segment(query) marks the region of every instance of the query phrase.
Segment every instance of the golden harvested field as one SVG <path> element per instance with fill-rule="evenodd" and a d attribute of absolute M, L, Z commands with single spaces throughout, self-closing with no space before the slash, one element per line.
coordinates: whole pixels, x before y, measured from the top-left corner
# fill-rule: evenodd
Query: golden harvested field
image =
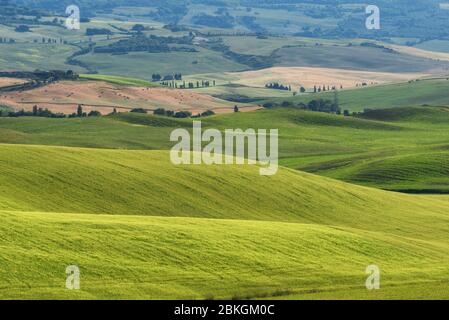
<path fill-rule="evenodd" d="M 389 45 L 388 47 L 392 48 L 394 50 L 404 54 L 407 54 L 419 57 L 437 60 L 444 61 L 449 61 L 449 53 L 431 51 L 425 50 L 419 48 L 406 46 L 394 45 Z"/>
<path fill-rule="evenodd" d="M 254 71 L 248 71 L 236 73 L 227 73 L 230 82 L 255 87 L 264 87 L 266 83 L 274 82 L 278 82 L 285 85 L 298 86 L 302 86 L 310 88 L 316 85 L 319 86 L 338 86 L 342 85 L 345 88 L 349 88 L 354 87 L 358 84 L 367 83 L 379 84 L 393 82 L 401 82 L 428 76 L 428 74 L 420 73 L 392 73 L 380 72 L 358 71 L 339 69 L 322 68 L 300 67 L 276 67 L 272 68 Z"/>
<path fill-rule="evenodd" d="M 134 108 L 143 108 L 150 111 L 160 107 L 176 111 L 188 110 L 194 114 L 211 109 L 218 113 L 232 112 L 235 104 L 206 95 L 196 93 L 190 90 L 178 90 L 163 88 L 147 88 L 117 85 L 99 81 L 62 81 L 43 87 L 27 91 L 0 94 L 1 103 L 17 109 L 31 110 L 34 105 L 54 111 L 68 114 L 75 112 L 78 103 L 84 106 L 84 111 L 97 110 L 105 114 L 110 112 L 115 108 L 119 111 L 128 111 Z M 257 106 L 240 106 L 242 111 L 257 110 Z"/>
<path fill-rule="evenodd" d="M 6 78 L 0 77 L 0 87 L 3 87 L 15 85 L 23 83 L 27 82 L 26 81 L 22 79 L 12 78 Z"/>

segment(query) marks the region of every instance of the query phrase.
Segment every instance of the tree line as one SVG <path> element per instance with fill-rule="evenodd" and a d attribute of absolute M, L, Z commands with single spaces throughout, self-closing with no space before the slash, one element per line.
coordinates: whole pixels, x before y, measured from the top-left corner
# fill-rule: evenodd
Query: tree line
<path fill-rule="evenodd" d="M 266 88 L 273 89 L 289 91 L 292 91 L 291 85 L 284 85 L 277 82 L 273 82 L 275 83 L 269 83 L 265 85 Z"/>
<path fill-rule="evenodd" d="M 10 117 L 14 118 L 23 117 L 32 117 L 55 118 L 73 118 L 80 117 L 78 118 L 89 117 L 98 117 L 103 115 L 99 111 L 93 110 L 87 113 L 83 111 L 83 107 L 80 105 L 78 105 L 76 112 L 69 115 L 63 113 L 50 111 L 48 108 L 41 108 L 36 105 L 32 107 L 32 111 L 25 111 L 24 109 L 17 111 L 10 111 L 0 110 L 0 117 Z M 115 108 L 113 113 L 117 113 Z"/>
<path fill-rule="evenodd" d="M 161 84 L 162 85 L 166 87 L 178 89 L 190 89 L 207 87 L 216 86 L 216 81 L 214 80 L 211 81 L 207 80 L 202 80 L 200 81 L 189 82 L 183 81 L 182 83 L 178 84 L 178 82 L 174 81 L 162 81 Z"/>
<path fill-rule="evenodd" d="M 161 76 L 160 74 L 153 74 L 152 77 L 152 81 L 154 82 L 165 81 L 182 80 L 182 74 L 180 73 L 175 73 L 177 74 Z"/>
<path fill-rule="evenodd" d="M 330 91 L 335 91 L 337 90 L 337 86 L 333 85 L 333 86 L 326 85 L 320 86 L 315 85 L 313 89 L 313 92 L 316 93 Z M 340 89 L 343 89 L 343 85 L 339 85 Z"/>
<path fill-rule="evenodd" d="M 335 114 L 339 114 L 343 113 L 339 105 L 337 96 L 334 101 L 327 99 L 318 99 L 312 100 L 307 103 L 302 102 L 295 104 L 289 101 L 285 101 L 279 104 L 270 102 L 263 105 L 263 107 L 269 109 L 278 107 L 289 108 L 297 108 L 302 110 L 306 110 L 316 112 L 331 113 Z"/>

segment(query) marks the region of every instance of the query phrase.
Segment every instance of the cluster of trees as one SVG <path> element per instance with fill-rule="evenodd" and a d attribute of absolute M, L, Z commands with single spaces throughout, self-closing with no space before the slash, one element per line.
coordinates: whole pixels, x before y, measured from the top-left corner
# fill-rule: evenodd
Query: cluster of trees
<path fill-rule="evenodd" d="M 261 69 L 273 67 L 276 61 L 275 55 L 264 56 L 241 53 L 238 53 L 231 50 L 231 47 L 223 42 L 223 39 L 215 39 L 214 41 L 210 41 L 203 44 L 203 47 L 214 51 L 219 52 L 226 58 L 236 62 L 240 64 L 246 65 L 253 69 Z"/>
<path fill-rule="evenodd" d="M 365 87 L 369 85 L 374 85 L 379 83 L 375 82 L 370 82 L 369 84 L 366 82 L 361 82 L 363 83 L 358 83 L 357 82 L 356 87 Z"/>
<path fill-rule="evenodd" d="M 178 118 L 188 118 L 192 117 L 192 113 L 188 111 L 182 111 L 176 112 L 171 110 L 167 110 L 163 108 L 159 108 L 155 110 L 154 110 L 153 114 L 156 115 L 171 117 Z"/>
<path fill-rule="evenodd" d="M 163 81 L 169 81 L 178 80 L 182 80 L 182 74 L 180 73 L 178 74 L 170 75 L 166 75 L 163 77 L 159 74 L 153 74 L 152 77 L 152 81 L 157 82 L 162 80 Z"/>
<path fill-rule="evenodd" d="M 101 116 L 100 112 L 93 110 L 88 113 L 84 112 L 81 105 L 78 105 L 77 112 L 72 114 L 68 116 L 62 113 L 56 113 L 51 111 L 46 108 L 41 108 L 36 105 L 34 105 L 32 111 L 26 111 L 22 109 L 22 110 L 16 112 L 12 111 L 4 111 L 0 110 L 0 116 L 5 117 L 34 117 L 57 118 L 65 118 L 70 117 L 68 118 L 82 117 Z"/>
<path fill-rule="evenodd" d="M 75 80 L 79 78 L 79 75 L 75 73 L 71 70 L 65 71 L 58 70 L 48 71 L 41 71 L 37 70 L 33 72 L 22 71 L 6 72 L 0 71 L 0 77 L 15 78 L 25 79 L 30 80 L 24 83 L 1 87 L 0 92 L 8 92 L 24 90 L 28 90 L 40 87 L 46 84 L 61 80 Z"/>
<path fill-rule="evenodd" d="M 82 105 L 78 105 L 77 110 L 76 112 L 69 115 L 68 117 L 70 118 L 74 118 L 93 117 L 99 117 L 103 115 L 98 111 L 94 110 L 91 110 L 89 113 L 85 112 L 84 111 Z M 117 113 L 116 112 L 115 108 L 113 113 Z"/>
<path fill-rule="evenodd" d="M 340 114 L 341 110 L 337 102 L 329 100 L 319 99 L 309 101 L 307 104 L 301 103 L 297 106 L 301 109 L 318 112 L 333 113 Z"/>
<path fill-rule="evenodd" d="M 62 38 L 57 39 L 51 38 L 46 38 L 44 37 L 40 39 L 34 39 L 33 41 L 34 43 L 38 43 L 41 42 L 43 44 L 67 44 L 68 42 Z"/>
<path fill-rule="evenodd" d="M 294 103 L 289 101 L 285 101 L 280 104 L 272 103 L 267 103 L 262 106 L 266 108 L 283 107 L 290 107 L 297 108 L 310 111 L 319 112 L 329 113 L 340 114 L 342 113 L 338 103 L 338 99 L 335 99 L 334 101 L 322 99 L 315 99 L 317 100 L 312 100 L 307 103 L 303 103 L 301 102 L 295 105 Z M 347 110 L 344 111 L 347 112 Z M 348 115 L 350 114 L 345 114 Z"/>
<path fill-rule="evenodd" d="M 285 86 L 282 84 L 276 82 L 274 83 L 269 83 L 265 85 L 266 88 L 273 89 L 289 91 L 293 90 L 292 89 L 290 85 L 289 86 Z"/>
<path fill-rule="evenodd" d="M 10 43 L 15 43 L 16 41 L 15 39 L 11 38 L 7 39 L 9 38 L 0 38 L 0 44 L 3 43 L 7 43 L 12 44 Z"/>
<path fill-rule="evenodd" d="M 135 24 L 132 28 L 131 30 L 135 32 L 142 32 L 146 30 L 144 29 L 146 29 L 144 25 L 140 24 Z"/>
<path fill-rule="evenodd" d="M 205 87 L 216 86 L 216 81 L 214 80 L 210 81 L 206 80 L 201 80 L 203 81 L 189 82 L 184 81 L 180 84 L 179 84 L 175 81 L 165 81 L 161 82 L 162 85 L 170 88 L 181 89 L 189 89 L 200 88 Z"/>
<path fill-rule="evenodd" d="M 193 118 L 197 118 L 210 116 L 215 115 L 215 112 L 211 110 L 207 110 L 207 111 L 197 114 L 199 115 L 193 116 L 191 117 Z"/>
<path fill-rule="evenodd" d="M 162 0 L 157 1 L 153 0 L 152 3 L 155 7 L 159 1 L 159 5 L 156 9 L 148 14 L 149 18 L 150 17 L 154 20 L 166 23 L 176 24 L 188 13 L 189 9 L 187 6 L 187 3 L 181 3 L 173 1 Z M 144 2 L 146 6 L 149 3 Z"/>
<path fill-rule="evenodd" d="M 225 14 L 217 15 L 210 15 L 203 13 L 199 15 L 192 17 L 192 22 L 195 24 L 210 27 L 217 28 L 230 29 L 234 26 L 235 22 L 235 18 L 231 16 L 228 12 L 223 13 Z"/>
<path fill-rule="evenodd" d="M 0 117 L 37 117 L 56 118 L 63 118 L 67 117 L 64 114 L 60 113 L 54 113 L 51 111 L 47 109 L 38 108 L 37 106 L 33 106 L 33 111 L 26 111 L 22 109 L 22 110 L 16 112 L 12 111 L 4 111 L 0 110 Z"/>
<path fill-rule="evenodd" d="M 45 24 L 49 25 L 53 23 L 50 21 L 41 21 L 42 16 L 50 16 L 50 13 L 45 9 L 39 9 L 34 5 L 28 5 L 20 6 L 13 2 L 22 2 L 24 5 L 23 1 L 12 1 L 2 0 L 0 3 L 0 19 L 1 23 L 8 26 L 15 25 L 30 25 Z"/>
<path fill-rule="evenodd" d="M 37 70 L 32 72 L 26 71 L 10 71 L 12 72 L 5 71 L 0 71 L 0 77 L 16 78 L 25 79 L 30 79 L 38 81 L 47 82 L 61 80 L 76 80 L 80 76 L 71 70 L 63 71 L 65 70 L 59 70 L 43 71 Z"/>
<path fill-rule="evenodd" d="M 323 85 L 322 87 L 320 86 L 315 85 L 313 91 L 315 93 L 320 92 L 333 91 L 337 90 L 337 86 L 333 85 L 335 86 Z M 344 86 L 340 85 L 340 89 L 343 89 L 343 87 Z"/>
<path fill-rule="evenodd" d="M 190 29 L 184 26 L 181 26 L 177 24 L 170 23 L 170 24 L 165 25 L 163 28 L 175 33 L 176 32 L 182 32 L 189 31 Z"/>
<path fill-rule="evenodd" d="M 86 34 L 87 36 L 104 35 L 111 35 L 113 34 L 112 31 L 106 28 L 87 28 L 86 30 Z"/>
<path fill-rule="evenodd" d="M 31 31 L 29 27 L 30 26 L 24 25 L 20 25 L 15 28 L 15 32 L 23 33 L 28 32 L 30 32 Z"/>
<path fill-rule="evenodd" d="M 264 34 L 268 33 L 267 29 L 266 29 L 256 22 L 256 18 L 253 16 L 243 16 L 238 19 L 240 23 L 250 30 L 260 35 L 264 35 Z"/>
<path fill-rule="evenodd" d="M 158 53 L 174 51 L 191 52 L 197 52 L 197 50 L 193 48 L 184 46 L 192 45 L 192 36 L 174 37 L 164 37 L 152 35 L 146 37 L 143 33 L 138 33 L 129 38 L 123 39 L 106 46 L 99 46 L 94 48 L 94 52 L 99 53 L 125 54 L 131 52 L 143 52 Z M 173 44 L 186 45 L 181 47 L 173 46 L 168 46 Z"/>
<path fill-rule="evenodd" d="M 188 111 L 185 111 L 175 112 L 171 110 L 167 110 L 163 108 L 159 108 L 155 110 L 154 110 L 153 114 L 156 115 L 172 117 L 177 118 L 197 118 L 210 116 L 215 115 L 215 111 L 209 110 L 205 111 L 196 115 L 192 115 L 192 113 Z M 238 109 L 236 105 L 237 111 L 238 113 Z"/>

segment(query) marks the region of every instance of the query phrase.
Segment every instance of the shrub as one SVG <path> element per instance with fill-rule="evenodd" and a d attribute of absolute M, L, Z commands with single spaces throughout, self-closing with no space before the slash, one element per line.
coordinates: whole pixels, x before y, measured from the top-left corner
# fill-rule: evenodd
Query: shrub
<path fill-rule="evenodd" d="M 135 108 L 133 109 L 129 112 L 136 113 L 141 113 L 145 114 L 148 113 L 147 110 L 146 110 L 142 108 Z"/>
<path fill-rule="evenodd" d="M 210 116 L 215 115 L 215 112 L 211 110 L 208 110 L 202 113 L 201 114 L 202 117 L 206 116 Z"/>
<path fill-rule="evenodd" d="M 89 112 L 88 115 L 90 117 L 99 117 L 103 115 L 98 111 L 94 110 L 93 110 Z"/>
<path fill-rule="evenodd" d="M 156 115 L 163 115 L 163 116 L 167 115 L 167 111 L 163 108 L 156 108 L 158 109 L 154 110 L 153 114 Z"/>
<path fill-rule="evenodd" d="M 174 115 L 175 118 L 188 118 L 192 116 L 191 112 L 187 111 L 179 111 L 181 112 L 176 112 Z"/>

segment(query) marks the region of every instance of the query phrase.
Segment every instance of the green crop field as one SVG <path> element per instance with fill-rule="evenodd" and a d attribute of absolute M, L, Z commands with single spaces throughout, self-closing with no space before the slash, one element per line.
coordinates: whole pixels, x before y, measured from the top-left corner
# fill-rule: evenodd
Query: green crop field
<path fill-rule="evenodd" d="M 345 109 L 354 112 L 358 112 L 367 109 L 381 109 L 393 107 L 400 107 L 430 105 L 443 106 L 449 105 L 449 98 L 446 93 L 449 88 L 449 81 L 445 78 L 432 79 L 401 83 L 382 85 L 375 85 L 362 88 L 338 91 L 339 104 L 343 111 Z M 306 103 L 312 100 L 319 99 L 325 99 L 334 100 L 334 92 L 323 92 L 315 94 L 300 94 L 294 97 L 266 100 L 262 102 L 276 101 L 277 102 L 290 101 L 294 103 Z"/>
<path fill-rule="evenodd" d="M 48 69 L 46 70 L 59 69 L 64 70 L 71 69 L 78 72 L 84 72 L 85 70 L 77 66 L 70 66 L 66 64 L 66 59 L 78 49 L 76 47 L 67 45 L 18 43 L 14 44 L 0 44 L 0 70 L 10 70 L 33 71 L 37 69 Z M 51 60 L 46 59 L 51 56 Z"/>
<path fill-rule="evenodd" d="M 206 0 L 184 1 L 75 1 L 80 8 L 80 30 L 68 29 L 64 5 L 47 0 L 0 1 L 0 71 L 2 78 L 0 108 L 0 299 L 150 299 L 221 299 L 244 300 L 275 299 L 449 299 L 449 34 L 446 4 L 380 0 L 382 29 L 366 27 L 366 4 L 351 0 L 301 1 Z M 175 129 L 184 129 L 192 135 L 194 121 L 201 121 L 202 130 L 212 129 L 225 135 L 228 129 L 279 130 L 278 171 L 272 176 L 261 176 L 263 164 L 175 165 L 170 158 L 175 142 L 169 140 Z M 67 289 L 67 266 L 77 266 L 80 271 L 80 290 Z M 369 266 L 380 268 L 380 290 L 368 290 Z M 248 145 L 253 131 L 236 131 L 237 139 Z M 222 155 L 241 149 L 235 144 L 221 150 Z M 257 159 L 264 158 L 259 139 Z M 323 104 L 330 113 L 306 111 L 323 109 Z M 247 149 L 243 157 L 253 157 Z"/>
<path fill-rule="evenodd" d="M 175 167 L 170 163 L 168 152 L 121 151 L 34 146 L 15 146 L 1 145 L 0 150 L 0 164 L 4 169 L 1 178 L 1 231 L 3 238 L 0 276 L 2 283 L 0 294 L 1 298 L 140 298 L 287 298 L 298 295 L 309 298 L 420 298 L 425 291 L 435 298 L 448 298 L 446 289 L 449 257 L 447 236 L 449 219 L 446 200 L 398 194 L 355 186 L 286 169 L 271 177 L 261 177 L 256 166 L 213 166 Z M 371 264 L 377 264 L 382 270 L 382 290 L 374 293 L 365 290 L 365 267 Z M 81 291 L 65 291 L 65 266 L 77 264 L 81 270 Z"/>
<path fill-rule="evenodd" d="M 278 128 L 280 133 L 279 149 L 280 161 L 283 166 L 330 177 L 353 183 L 385 189 L 415 193 L 449 193 L 448 164 L 449 110 L 443 107 L 411 107 L 381 110 L 369 114 L 366 119 L 323 114 L 291 109 L 261 110 L 256 112 L 213 116 L 201 119 L 203 127 L 224 130 L 230 128 L 252 128 L 256 122 L 260 128 Z M 4 143 L 67 146 L 141 150 L 139 149 L 167 150 L 174 144 L 169 141 L 170 132 L 177 127 L 191 128 L 191 120 L 177 120 L 172 118 L 124 113 L 116 116 L 93 119 L 66 119 L 0 118 L 0 142 Z"/>

